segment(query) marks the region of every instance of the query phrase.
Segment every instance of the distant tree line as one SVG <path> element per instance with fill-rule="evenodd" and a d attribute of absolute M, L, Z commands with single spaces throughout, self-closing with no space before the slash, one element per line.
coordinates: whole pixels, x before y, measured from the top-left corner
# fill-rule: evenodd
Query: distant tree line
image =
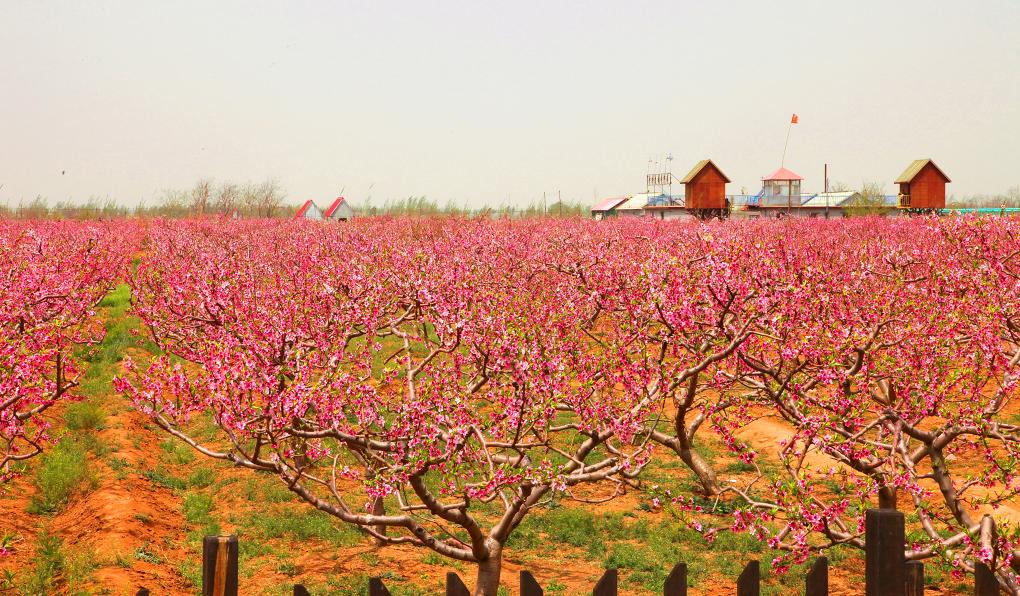
<path fill-rule="evenodd" d="M 240 184 L 229 181 L 217 184 L 213 179 L 208 178 L 197 181 L 190 189 L 173 189 L 165 190 L 158 204 L 151 207 L 142 204 L 137 211 L 141 214 L 167 216 L 172 217 L 212 215 L 231 215 L 270 218 L 289 214 L 289 210 L 284 209 L 285 194 L 276 179 L 269 179 L 258 183 L 250 182 Z"/>
<path fill-rule="evenodd" d="M 201 179 L 188 189 L 165 189 L 154 204 L 142 203 L 135 207 L 127 207 L 112 199 L 91 197 L 83 203 L 60 201 L 52 205 L 42 196 L 14 205 L 0 205 L 0 217 L 31 219 L 103 219 L 131 216 L 164 217 L 181 217 L 211 215 L 272 218 L 291 215 L 292 210 L 284 204 L 286 195 L 275 178 L 259 182 L 236 183 L 232 182 L 215 183 L 213 179 Z"/>
<path fill-rule="evenodd" d="M 154 204 L 142 203 L 135 207 L 127 207 L 110 198 L 91 197 L 84 202 L 60 201 L 52 205 L 42 196 L 13 205 L 0 205 L 0 217 L 32 219 L 104 219 L 132 216 L 154 217 L 231 216 L 250 218 L 290 217 L 298 206 L 285 203 L 286 194 L 276 179 L 253 182 L 237 183 L 228 181 L 219 183 L 210 178 L 203 178 L 188 189 L 165 189 Z M 506 203 L 496 206 L 473 207 L 450 200 L 444 203 L 422 196 L 411 196 L 403 199 L 387 200 L 377 206 L 369 200 L 352 205 L 359 216 L 478 216 L 520 218 L 541 216 L 562 217 L 589 216 L 591 205 L 582 201 L 535 201 L 523 207 Z M 982 207 L 990 208 L 1009 207 L 1020 208 L 1020 186 L 1013 186 L 1004 193 L 971 195 L 963 197 L 948 196 L 947 206 L 953 208 Z M 859 195 L 846 208 L 848 215 L 865 215 L 881 213 L 890 209 L 884 204 L 882 184 L 867 182 L 862 185 Z M 845 184 L 836 181 L 829 189 L 834 192 L 852 190 Z"/>
<path fill-rule="evenodd" d="M 952 196 L 947 199 L 947 206 L 952 207 L 1001 208 L 999 207 L 1016 208 L 1020 208 L 1020 186 L 1012 186 L 1004 193 L 990 195 L 986 194 L 980 194 L 959 198 Z"/>
<path fill-rule="evenodd" d="M 481 216 L 519 218 L 543 216 L 560 217 L 569 217 L 586 216 L 590 214 L 591 205 L 580 201 L 557 201 L 547 204 L 537 200 L 523 207 L 507 204 L 495 206 L 470 207 L 466 205 L 459 205 L 451 200 L 443 204 L 423 196 L 412 196 L 403 199 L 387 200 L 379 206 L 373 205 L 370 200 L 353 206 L 357 214 L 361 216 L 393 215 L 416 216 Z"/>
<path fill-rule="evenodd" d="M 131 216 L 179 218 L 195 216 L 234 216 L 248 218 L 290 217 L 298 206 L 285 203 L 286 194 L 275 178 L 259 182 L 234 183 L 229 181 L 218 183 L 209 178 L 203 178 L 187 189 L 167 189 L 161 192 L 157 201 L 151 204 L 144 202 L 135 207 L 127 207 L 110 198 L 91 197 L 84 202 L 62 201 L 51 204 L 42 196 L 13 205 L 0 205 L 0 217 L 30 219 L 106 219 Z M 591 206 L 581 201 L 535 201 L 523 207 L 507 204 L 495 206 L 472 207 L 449 200 L 445 204 L 423 196 L 411 196 L 403 199 L 387 200 L 376 206 L 369 200 L 353 205 L 358 216 L 430 216 L 499 217 L 519 218 L 545 215 L 555 217 L 589 216 Z"/>

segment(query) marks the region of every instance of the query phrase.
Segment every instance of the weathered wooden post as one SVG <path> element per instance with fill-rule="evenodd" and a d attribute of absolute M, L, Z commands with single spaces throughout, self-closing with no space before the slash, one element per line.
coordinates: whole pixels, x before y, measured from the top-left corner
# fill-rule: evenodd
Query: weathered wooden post
<path fill-rule="evenodd" d="M 147 588 L 143 587 L 142 587 L 137 591 L 135 596 L 150 596 L 150 592 Z"/>
<path fill-rule="evenodd" d="M 446 578 L 446 596 L 471 596 L 470 592 L 463 582 L 455 572 L 448 572 Z"/>
<path fill-rule="evenodd" d="M 236 536 L 206 536 L 203 540 L 203 553 L 202 592 L 203 596 L 238 596 L 238 541 Z"/>
<path fill-rule="evenodd" d="M 737 583 L 737 596 L 760 596 L 760 564 L 756 559 L 748 562 L 738 578 Z"/>
<path fill-rule="evenodd" d="M 828 596 L 828 562 L 826 557 L 818 557 L 813 564 L 806 576 L 806 590 L 805 592 L 806 596 Z"/>
<path fill-rule="evenodd" d="M 592 591 L 593 596 L 618 596 L 618 572 L 616 568 L 606 570 Z"/>
<path fill-rule="evenodd" d="M 664 596 L 687 596 L 687 581 L 688 569 L 686 563 L 682 562 L 678 562 L 673 568 L 667 577 L 664 584 Z"/>
<path fill-rule="evenodd" d="M 522 569 L 520 572 L 520 596 L 543 596 L 544 592 L 542 588 L 531 573 Z"/>
<path fill-rule="evenodd" d="M 905 584 L 905 596 L 924 596 L 924 566 L 922 562 L 918 561 L 907 561 L 904 566 Z"/>
<path fill-rule="evenodd" d="M 369 596 L 390 596 L 390 593 L 384 584 L 381 578 L 377 577 L 373 577 L 369 579 L 368 592 Z"/>
<path fill-rule="evenodd" d="M 886 509 L 870 509 L 866 511 L 865 528 L 865 596 L 902 596 L 905 588 L 904 573 L 904 515 L 896 510 Z"/>

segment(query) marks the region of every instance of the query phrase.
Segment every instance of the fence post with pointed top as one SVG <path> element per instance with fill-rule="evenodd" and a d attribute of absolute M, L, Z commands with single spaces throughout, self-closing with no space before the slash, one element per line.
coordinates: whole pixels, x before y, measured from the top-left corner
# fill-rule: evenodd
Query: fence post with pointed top
<path fill-rule="evenodd" d="M 542 588 L 531 573 L 522 569 L 520 572 L 520 596 L 543 596 L 544 592 Z"/>
<path fill-rule="evenodd" d="M 748 562 L 738 578 L 737 583 L 737 596 L 760 596 L 760 564 L 756 559 Z"/>
<path fill-rule="evenodd" d="M 593 590 L 593 596 L 617 596 L 618 592 L 618 573 L 617 569 L 613 568 L 605 571 Z"/>
<path fill-rule="evenodd" d="M 665 580 L 663 592 L 665 596 L 687 596 L 687 579 L 688 569 L 686 563 L 682 562 L 678 562 L 673 568 Z"/>
<path fill-rule="evenodd" d="M 446 596 L 471 596 L 470 592 L 463 582 L 455 572 L 448 572 L 446 578 Z"/>
<path fill-rule="evenodd" d="M 373 577 L 369 579 L 368 592 L 369 596 L 390 596 L 390 593 L 380 577 Z"/>
<path fill-rule="evenodd" d="M 826 557 L 818 557 L 813 564 L 806 576 L 806 596 L 828 596 L 828 562 Z"/>

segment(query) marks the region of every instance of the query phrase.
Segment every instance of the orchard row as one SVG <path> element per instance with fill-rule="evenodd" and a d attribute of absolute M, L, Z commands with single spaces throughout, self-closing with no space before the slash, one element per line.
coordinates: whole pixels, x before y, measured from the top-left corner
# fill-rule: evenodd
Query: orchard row
<path fill-rule="evenodd" d="M 1017 452 L 1020 435 L 1020 220 L 1001 218 L 719 223 L 709 225 L 623 221 L 362 220 L 345 226 L 257 221 L 157 221 L 134 234 L 74 225 L 22 232 L 62 239 L 41 252 L 39 267 L 76 246 L 99 246 L 111 262 L 86 283 L 66 267 L 43 283 L 88 285 L 77 328 L 92 329 L 89 308 L 125 269 L 131 245 L 114 237 L 141 238 L 141 262 L 130 276 L 134 308 L 162 353 L 147 362 L 125 362 L 126 373 L 114 384 L 162 429 L 212 458 L 273 475 L 307 502 L 386 544 L 410 543 L 478 566 L 476 594 L 496 594 L 506 541 L 528 513 L 555 499 L 598 503 L 635 490 L 710 538 L 723 531 L 748 532 L 776 549 L 778 568 L 836 544 L 863 545 L 863 510 L 878 503 L 908 512 L 909 559 L 938 559 L 964 573 L 979 559 L 993 565 L 1004 589 L 1020 592 L 1013 566 Z M 69 366 L 67 343 L 42 353 L 18 339 L 6 318 L 12 364 L 38 352 L 39 366 L 4 383 L 4 435 L 18 458 L 43 445 L 45 426 L 24 415 L 68 393 L 52 365 Z M 691 482 L 649 482 L 649 472 L 676 465 Z M 211 442 L 192 432 L 197 417 L 209 418 L 223 432 Z M 749 439 L 764 421 L 782 430 L 778 445 Z M 982 514 L 995 516 L 1000 533 L 994 539 L 980 532 Z M 81 330 L 64 341 L 85 344 L 98 338 Z"/>

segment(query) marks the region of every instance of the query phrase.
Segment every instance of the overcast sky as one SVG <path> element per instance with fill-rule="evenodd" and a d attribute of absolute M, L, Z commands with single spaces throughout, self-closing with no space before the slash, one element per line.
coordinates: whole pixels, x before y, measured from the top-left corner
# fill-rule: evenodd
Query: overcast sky
<path fill-rule="evenodd" d="M 422 195 L 444 202 L 524 205 L 558 191 L 573 201 L 642 192 L 649 159 L 673 154 L 673 172 L 681 177 L 699 159 L 712 158 L 733 181 L 727 192 L 758 191 L 761 177 L 778 168 L 791 113 L 801 117 L 792 132 L 785 166 L 805 176 L 804 190 L 820 190 L 824 163 L 830 163 L 830 179 L 858 186 L 864 181 L 891 183 L 912 159 L 932 156 L 952 179 L 950 194 L 997 193 L 1020 184 L 1020 1 L 1014 0 L 657 2 L 523 2 L 252 2 L 79 2 L 1 0 L 0 19 L 0 203 L 45 196 L 53 201 L 107 196 L 128 204 L 155 200 L 163 189 L 189 186 L 201 177 L 239 181 L 277 177 L 292 203 L 310 197 L 325 203 L 341 189 L 354 202 Z"/>

